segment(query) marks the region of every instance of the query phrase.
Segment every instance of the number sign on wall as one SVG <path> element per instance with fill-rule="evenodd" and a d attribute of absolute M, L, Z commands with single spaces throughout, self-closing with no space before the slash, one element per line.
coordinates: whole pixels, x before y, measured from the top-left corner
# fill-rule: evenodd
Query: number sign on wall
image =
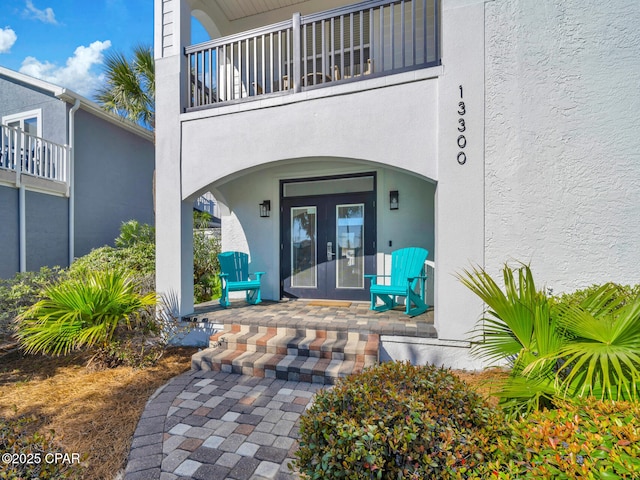
<path fill-rule="evenodd" d="M 457 129 L 460 134 L 457 139 L 457 145 L 460 150 L 457 155 L 457 161 L 460 165 L 464 165 L 466 163 L 467 159 L 466 153 L 464 151 L 467 145 L 467 140 L 464 134 L 466 130 L 466 123 L 464 117 L 466 113 L 466 106 L 463 100 L 463 86 L 459 84 L 460 96 L 460 100 L 458 104 L 458 108 L 457 112 L 459 116 Z"/>

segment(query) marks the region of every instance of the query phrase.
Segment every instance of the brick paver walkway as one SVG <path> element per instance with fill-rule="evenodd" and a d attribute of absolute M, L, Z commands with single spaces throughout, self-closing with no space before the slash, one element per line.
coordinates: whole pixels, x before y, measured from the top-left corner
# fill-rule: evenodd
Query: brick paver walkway
<path fill-rule="evenodd" d="M 288 469 L 297 445 L 298 419 L 315 393 L 322 385 L 273 379 L 251 377 L 220 372 L 191 371 L 174 378 L 154 395 L 147 405 L 135 433 L 124 480 L 223 479 L 263 479 L 292 480 L 299 477 Z"/>

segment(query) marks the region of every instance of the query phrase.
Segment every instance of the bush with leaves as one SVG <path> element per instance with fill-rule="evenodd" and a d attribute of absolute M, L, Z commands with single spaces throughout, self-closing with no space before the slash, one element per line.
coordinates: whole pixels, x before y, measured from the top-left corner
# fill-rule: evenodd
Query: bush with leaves
<path fill-rule="evenodd" d="M 194 259 L 194 295 L 196 303 L 206 302 L 221 295 L 221 287 L 218 275 L 220 268 L 217 255 L 221 252 L 219 240 L 207 230 L 211 215 L 206 212 L 194 212 L 194 233 L 193 237 Z"/>
<path fill-rule="evenodd" d="M 115 240 L 116 247 L 123 248 L 130 247 L 140 243 L 155 244 L 155 228 L 148 224 L 142 224 L 135 220 L 130 220 L 126 222 L 123 222 L 120 228 L 120 235 Z"/>
<path fill-rule="evenodd" d="M 140 277 L 155 274 L 155 245 L 151 243 L 139 242 L 127 247 L 121 248 L 116 248 L 108 246 L 101 247 L 93 250 L 88 254 L 75 260 L 69 269 L 69 273 L 71 277 L 80 276 L 92 271 L 103 270 L 111 270 L 115 269 L 126 270 Z"/>
<path fill-rule="evenodd" d="M 448 370 L 431 366 L 413 366 L 408 363 L 388 362 L 342 380 L 332 389 L 318 392 L 311 407 L 301 417 L 299 449 L 296 453 L 295 465 L 306 478 L 384 479 L 401 478 L 410 479 L 453 478 L 461 467 L 467 468 L 494 459 L 495 450 L 493 438 L 498 435 L 508 435 L 508 430 L 500 413 L 486 405 L 483 399 Z"/>
<path fill-rule="evenodd" d="M 45 286 L 54 282 L 64 274 L 58 267 L 54 268 L 43 267 L 38 272 L 31 272 L 17 273 L 12 279 L 0 279 L 0 338 L 9 336 L 13 334 L 14 327 L 13 322 L 16 316 L 41 298 L 42 291 Z"/>
<path fill-rule="evenodd" d="M 13 419 L 5 419 L 0 416 L 0 451 L 3 455 L 18 455 L 16 462 L 3 462 L 0 471 L 0 478 L 13 480 L 26 479 L 53 480 L 61 480 L 69 478 L 81 478 L 81 468 L 77 463 L 73 464 L 68 463 L 47 461 L 47 455 L 63 455 L 67 453 L 55 444 L 54 431 L 44 435 L 34 431 L 33 425 L 37 419 L 33 416 L 24 416 Z M 20 455 L 24 455 L 21 460 Z"/>
<path fill-rule="evenodd" d="M 105 346 L 111 342 L 118 327 L 132 328 L 140 318 L 140 312 L 146 308 L 155 305 L 156 297 L 154 293 L 141 295 L 137 290 L 135 281 L 125 272 L 118 270 L 98 270 L 79 277 L 65 280 L 45 288 L 43 298 L 18 317 L 17 333 L 21 346 L 27 353 L 64 354 L 84 347 Z"/>
<path fill-rule="evenodd" d="M 503 272 L 505 291 L 482 269 L 474 269 L 459 276 L 460 280 L 486 303 L 487 310 L 477 329 L 473 352 L 489 361 L 508 362 L 512 368 L 510 376 L 499 392 L 502 407 L 512 416 L 552 407 L 561 399 L 569 399 L 591 396 L 601 399 L 622 400 L 640 400 L 640 296 L 629 296 L 629 290 L 613 284 L 607 284 L 591 289 L 583 295 L 551 300 L 545 292 L 537 290 L 529 266 L 523 265 L 515 270 L 505 265 Z"/>
<path fill-rule="evenodd" d="M 458 478 L 515 480 L 520 479 L 562 478 L 573 479 L 578 478 L 607 480 L 612 479 L 640 479 L 640 404 L 635 402 L 617 402 L 589 399 L 575 403 L 560 402 L 558 410 L 536 412 L 511 424 L 512 435 L 496 437 L 497 449 L 497 458 L 469 469 L 460 469 Z"/>

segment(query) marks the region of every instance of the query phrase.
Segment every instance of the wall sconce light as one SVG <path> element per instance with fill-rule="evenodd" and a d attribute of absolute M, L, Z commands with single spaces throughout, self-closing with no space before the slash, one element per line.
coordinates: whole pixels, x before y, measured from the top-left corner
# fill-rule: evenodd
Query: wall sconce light
<path fill-rule="evenodd" d="M 264 218 L 270 216 L 270 212 L 271 208 L 270 204 L 270 200 L 265 200 L 260 204 L 259 205 L 260 217 Z"/>
<path fill-rule="evenodd" d="M 399 209 L 399 192 L 396 190 L 389 192 L 389 200 L 390 210 L 395 210 Z"/>

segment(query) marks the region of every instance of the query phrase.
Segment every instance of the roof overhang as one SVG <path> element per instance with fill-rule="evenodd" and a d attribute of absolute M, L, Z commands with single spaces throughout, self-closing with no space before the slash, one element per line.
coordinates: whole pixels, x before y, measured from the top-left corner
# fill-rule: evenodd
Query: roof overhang
<path fill-rule="evenodd" d="M 43 91 L 48 92 L 63 101 L 70 104 L 75 104 L 77 100 L 80 102 L 80 108 L 98 117 L 118 126 L 152 142 L 154 141 L 154 133 L 133 122 L 105 110 L 98 104 L 76 93 L 71 90 L 12 70 L 4 67 L 0 66 L 0 75 Z"/>

